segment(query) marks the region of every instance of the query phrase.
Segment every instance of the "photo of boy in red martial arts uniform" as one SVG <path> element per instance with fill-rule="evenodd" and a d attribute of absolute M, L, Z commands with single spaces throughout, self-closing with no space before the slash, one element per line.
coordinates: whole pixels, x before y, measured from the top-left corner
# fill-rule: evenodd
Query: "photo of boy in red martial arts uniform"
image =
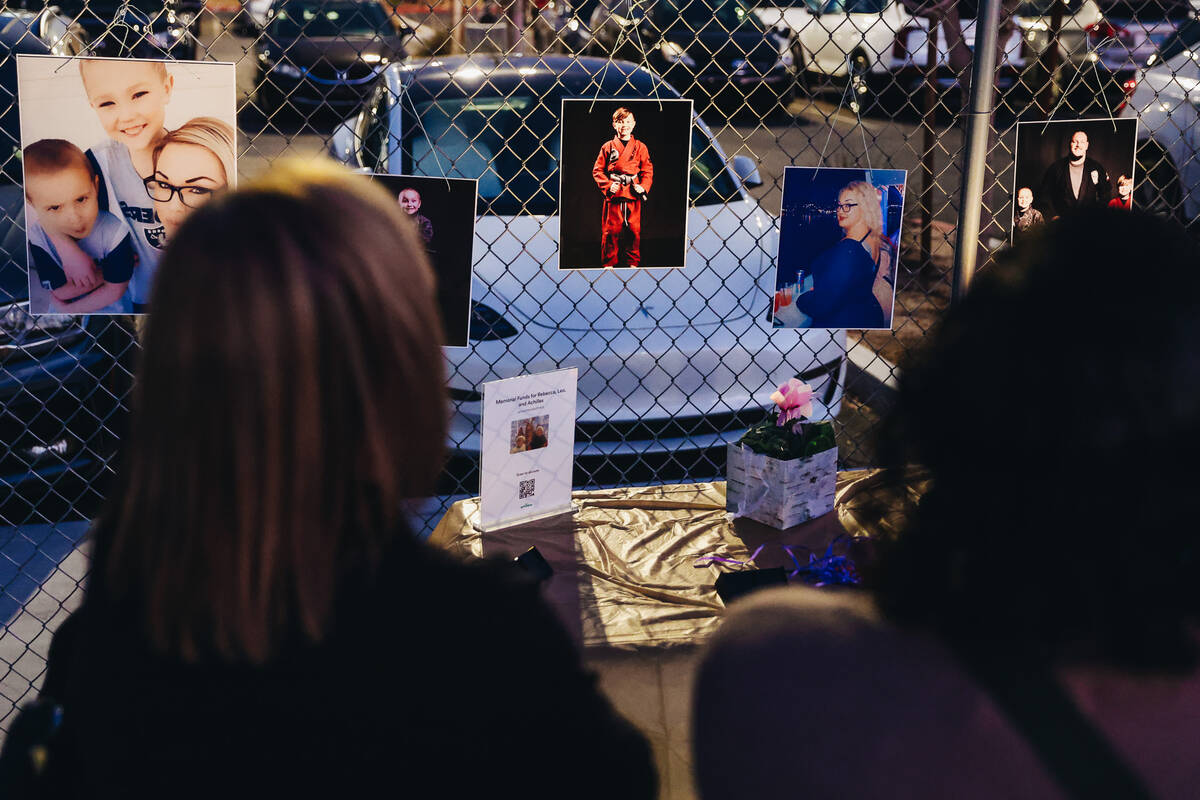
<path fill-rule="evenodd" d="M 641 214 L 642 203 L 647 197 L 653 181 L 653 165 L 646 145 L 632 136 L 636 122 L 633 113 L 622 106 L 613 113 L 612 124 L 617 136 L 602 145 L 593 168 L 593 178 L 604 196 L 602 211 L 601 264 L 605 267 L 638 267 L 640 262 Z"/>

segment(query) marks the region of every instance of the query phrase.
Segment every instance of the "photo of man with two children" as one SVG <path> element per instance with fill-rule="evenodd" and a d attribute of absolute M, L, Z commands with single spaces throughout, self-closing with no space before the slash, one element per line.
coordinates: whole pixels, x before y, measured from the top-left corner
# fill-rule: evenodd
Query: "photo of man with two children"
<path fill-rule="evenodd" d="M 1018 122 L 1014 158 L 1013 217 L 1011 231 L 1014 240 L 1072 210 L 1104 206 L 1125 209 L 1133 208 L 1133 198 L 1137 120 L 1132 118 Z"/>

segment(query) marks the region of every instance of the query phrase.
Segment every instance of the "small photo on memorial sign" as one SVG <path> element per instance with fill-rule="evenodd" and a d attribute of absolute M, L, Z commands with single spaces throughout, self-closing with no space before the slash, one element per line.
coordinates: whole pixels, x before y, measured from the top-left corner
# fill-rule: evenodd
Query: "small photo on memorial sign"
<path fill-rule="evenodd" d="M 236 184 L 236 73 L 231 63 L 18 55 L 16 65 L 25 197 L 30 313 L 109 314 L 147 312 L 158 264 L 165 246 L 188 215 L 213 196 Z"/>
<path fill-rule="evenodd" d="M 377 174 L 370 177 L 385 189 L 412 223 L 426 251 L 437 281 L 437 298 L 445 332 L 445 344 L 449 346 L 468 346 L 474 236 L 478 181 L 473 179 Z"/>
<path fill-rule="evenodd" d="M 1012 189 L 1013 216 L 1011 231 L 1013 239 L 1074 209 L 1105 206 L 1128 209 L 1133 207 L 1133 189 L 1135 181 L 1137 118 L 1105 119 L 1023 122 L 1017 124 L 1014 160 L 1014 183 Z"/>
<path fill-rule="evenodd" d="M 691 158 L 692 101 L 677 99 L 566 99 L 562 100 L 559 203 L 560 215 L 560 269 L 684 267 L 687 250 L 688 183 Z"/>
<path fill-rule="evenodd" d="M 775 291 L 772 306 L 774 327 L 833 329 L 890 329 L 892 317 L 907 171 L 842 168 L 785 167 Z"/>
<path fill-rule="evenodd" d="M 550 415 L 542 415 L 513 421 L 511 426 L 510 443 L 510 453 L 530 451 L 547 447 L 550 430 Z"/>

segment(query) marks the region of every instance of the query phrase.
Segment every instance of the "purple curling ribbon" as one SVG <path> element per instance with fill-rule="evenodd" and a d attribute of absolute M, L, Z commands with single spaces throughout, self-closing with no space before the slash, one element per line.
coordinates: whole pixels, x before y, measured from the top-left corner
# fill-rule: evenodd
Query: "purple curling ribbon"
<path fill-rule="evenodd" d="M 738 560 L 717 556 L 704 556 L 697 559 L 693 567 L 700 568 L 713 563 L 718 563 L 739 566 L 747 566 L 751 565 L 762 551 L 765 545 L 760 545 L 746 561 Z"/>
<path fill-rule="evenodd" d="M 789 578 L 798 579 L 812 586 L 839 585 L 858 585 L 861 579 L 853 562 L 846 554 L 835 554 L 835 546 L 848 537 L 844 534 L 834 539 L 828 546 L 823 557 L 818 558 L 815 553 L 809 551 L 807 564 L 802 564 L 794 552 L 795 546 L 808 551 L 803 546 L 781 545 L 797 568 L 789 574 Z"/>

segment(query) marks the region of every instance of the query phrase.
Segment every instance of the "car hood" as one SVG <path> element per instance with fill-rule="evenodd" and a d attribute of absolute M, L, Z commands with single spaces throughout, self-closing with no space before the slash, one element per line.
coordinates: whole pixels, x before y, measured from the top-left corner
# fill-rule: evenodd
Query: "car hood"
<path fill-rule="evenodd" d="M 772 269 L 774 254 L 767 251 L 774 222 L 752 200 L 689 209 L 688 222 L 690 242 L 685 269 L 558 270 L 559 217 L 480 217 L 477 222 L 475 252 L 483 255 L 475 261 L 473 295 L 477 300 L 491 293 L 507 307 L 495 309 L 519 326 L 526 323 L 566 331 L 608 331 L 681 328 L 718 323 L 763 312 L 768 302 L 758 283 Z"/>
<path fill-rule="evenodd" d="M 664 38 L 686 50 L 689 56 L 700 66 L 714 64 L 724 69 L 729 68 L 734 60 L 745 60 L 755 64 L 773 65 L 780 53 L 775 40 L 756 27 L 746 26 L 731 32 L 719 30 L 707 30 L 693 31 L 685 27 L 673 27 L 665 33 Z"/>
<path fill-rule="evenodd" d="M 291 40 L 275 39 L 274 43 L 287 60 L 300 66 L 320 64 L 340 68 L 359 62 L 372 63 L 376 57 L 390 61 L 400 60 L 405 55 L 399 37 L 382 38 L 374 37 L 347 38 L 343 37 L 314 38 L 304 37 Z"/>
<path fill-rule="evenodd" d="M 28 279 L 24 229 L 24 196 L 21 186 L 12 184 L 2 184 L 0 188 L 0 250 L 0 303 L 28 300 Z"/>

